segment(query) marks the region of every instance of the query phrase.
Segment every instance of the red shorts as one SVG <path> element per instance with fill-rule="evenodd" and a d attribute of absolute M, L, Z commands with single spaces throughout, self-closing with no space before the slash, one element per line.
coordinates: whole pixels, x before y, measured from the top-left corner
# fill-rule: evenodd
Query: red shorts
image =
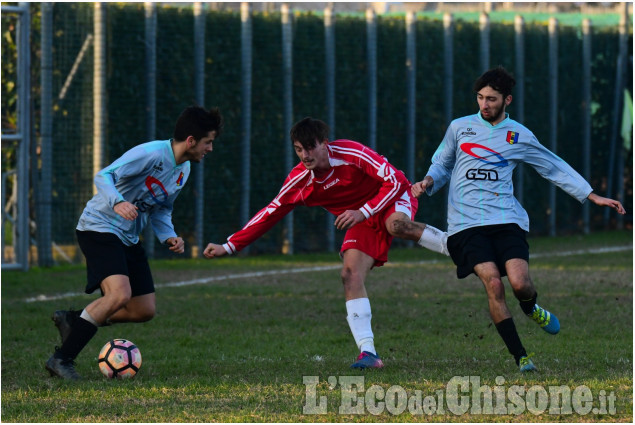
<path fill-rule="evenodd" d="M 411 196 L 409 189 L 394 204 L 383 211 L 354 226 L 346 232 L 340 252 L 341 256 L 347 249 L 356 249 L 363 252 L 375 259 L 374 266 L 379 267 L 383 265 L 388 259 L 388 252 L 394 237 L 387 231 L 385 223 L 388 217 L 395 212 L 401 212 L 407 214 L 413 221 L 418 208 L 418 200 Z"/>

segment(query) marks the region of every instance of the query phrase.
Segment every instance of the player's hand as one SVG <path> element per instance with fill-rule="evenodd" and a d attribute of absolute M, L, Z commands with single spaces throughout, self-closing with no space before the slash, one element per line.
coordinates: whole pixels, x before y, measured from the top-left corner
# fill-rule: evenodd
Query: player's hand
<path fill-rule="evenodd" d="M 113 209 L 115 212 L 123 218 L 131 221 L 136 219 L 138 215 L 137 207 L 131 203 L 126 201 L 124 201 L 116 204 Z"/>
<path fill-rule="evenodd" d="M 365 220 L 365 217 L 361 211 L 357 210 L 347 210 L 336 218 L 334 223 L 336 228 L 340 230 L 345 230 L 349 229 L 355 225 Z"/>
<path fill-rule="evenodd" d="M 184 240 L 180 237 L 169 237 L 165 242 L 168 246 L 169 244 L 169 249 L 174 252 L 180 254 L 184 253 Z"/>
<path fill-rule="evenodd" d="M 602 197 L 592 192 L 588 197 L 589 200 L 599 206 L 607 206 L 616 210 L 620 214 L 625 215 L 625 209 L 619 201 L 613 199 Z"/>
<path fill-rule="evenodd" d="M 411 188 L 412 197 L 413 196 L 417 198 L 426 191 L 427 188 L 432 186 L 433 185 L 433 181 L 432 177 L 428 176 L 426 176 L 422 181 L 414 183 Z"/>
<path fill-rule="evenodd" d="M 222 256 L 227 254 L 226 250 L 224 249 L 222 245 L 215 244 L 211 243 L 209 243 L 205 249 L 203 253 L 206 258 L 213 258 Z"/>

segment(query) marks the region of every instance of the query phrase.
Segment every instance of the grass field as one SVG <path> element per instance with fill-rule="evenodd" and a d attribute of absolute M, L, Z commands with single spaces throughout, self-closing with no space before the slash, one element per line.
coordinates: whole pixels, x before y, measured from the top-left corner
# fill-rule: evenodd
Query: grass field
<path fill-rule="evenodd" d="M 420 248 L 393 250 L 390 265 L 371 272 L 367 284 L 372 307 L 376 346 L 387 367 L 367 373 L 348 369 L 358 352 L 347 324 L 336 254 L 226 258 L 218 260 L 183 260 L 155 261 L 152 265 L 157 287 L 157 316 L 144 324 L 123 324 L 102 328 L 77 359 L 77 371 L 85 378 L 77 383 L 50 378 L 42 366 L 60 339 L 49 315 L 56 309 L 85 306 L 94 296 L 81 295 L 86 274 L 83 266 L 68 266 L 19 272 L 2 272 L 2 414 L 2 422 L 519 422 L 631 422 L 633 418 L 633 268 L 632 231 L 566 237 L 531 239 L 531 272 L 539 294 L 538 302 L 558 314 L 563 330 L 556 336 L 548 335 L 525 317 L 508 289 L 508 301 L 522 340 L 540 371 L 527 376 L 520 374 L 489 318 L 484 290 L 474 276 L 458 281 L 451 260 Z M 102 345 L 110 338 L 127 338 L 138 344 L 144 360 L 136 378 L 127 381 L 107 380 L 100 373 L 95 359 Z M 458 394 L 472 406 L 451 404 L 458 377 L 472 377 L 471 386 L 458 386 Z M 551 386 L 576 395 L 571 406 L 556 403 Z M 487 402 L 473 395 L 493 391 L 495 414 L 487 414 Z M 611 252 L 596 252 L 606 247 L 623 247 Z M 49 301 L 46 296 L 67 294 Z"/>

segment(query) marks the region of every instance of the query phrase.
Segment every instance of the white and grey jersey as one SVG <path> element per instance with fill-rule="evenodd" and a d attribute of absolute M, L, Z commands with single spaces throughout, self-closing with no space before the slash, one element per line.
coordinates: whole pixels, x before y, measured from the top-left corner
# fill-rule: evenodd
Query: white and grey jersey
<path fill-rule="evenodd" d="M 433 186 L 427 189 L 428 195 L 432 195 L 449 182 L 448 213 L 448 233 L 451 235 L 468 228 L 479 226 L 510 223 L 515 223 L 525 230 L 529 232 L 529 221 L 528 214 L 513 195 L 513 170 L 520 163 L 528 163 L 543 177 L 561 188 L 570 195 L 582 203 L 593 190 L 585 179 L 562 159 L 541 145 L 533 133 L 521 124 L 507 117 L 503 121 L 494 126 L 482 118 L 480 113 L 456 119 L 450 124 L 443 140 L 432 158 L 432 164 L 426 175 L 430 175 L 434 181 Z"/>
<path fill-rule="evenodd" d="M 158 239 L 163 243 L 169 238 L 177 236 L 172 221 L 172 211 L 174 202 L 188 178 L 190 171 L 190 161 L 180 164 L 176 163 L 170 139 L 145 143 L 134 147 L 97 174 L 93 180 L 98 192 L 87 204 L 77 224 L 77 230 L 114 233 L 128 246 L 138 243 L 140 234 L 149 220 Z M 132 221 L 126 220 L 117 214 L 113 209 L 116 204 L 126 200 L 138 208 L 138 217 Z"/>

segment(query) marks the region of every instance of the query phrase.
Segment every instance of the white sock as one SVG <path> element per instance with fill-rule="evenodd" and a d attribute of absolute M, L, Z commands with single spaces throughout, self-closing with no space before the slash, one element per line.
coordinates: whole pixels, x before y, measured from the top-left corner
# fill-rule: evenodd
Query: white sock
<path fill-rule="evenodd" d="M 448 234 L 430 225 L 426 225 L 423 232 L 421 237 L 417 243 L 421 246 L 436 252 L 449 256 L 449 252 L 447 248 L 447 242 Z"/>
<path fill-rule="evenodd" d="M 89 322 L 95 326 L 98 327 L 100 326 L 92 316 L 88 313 L 86 309 L 84 309 L 80 315 L 80 317 Z"/>
<path fill-rule="evenodd" d="M 361 352 L 362 351 L 367 351 L 376 354 L 376 351 L 374 345 L 374 337 L 371 326 L 371 319 L 372 317 L 370 303 L 368 298 L 358 298 L 346 302 L 347 316 L 347 320 L 355 341 Z"/>

